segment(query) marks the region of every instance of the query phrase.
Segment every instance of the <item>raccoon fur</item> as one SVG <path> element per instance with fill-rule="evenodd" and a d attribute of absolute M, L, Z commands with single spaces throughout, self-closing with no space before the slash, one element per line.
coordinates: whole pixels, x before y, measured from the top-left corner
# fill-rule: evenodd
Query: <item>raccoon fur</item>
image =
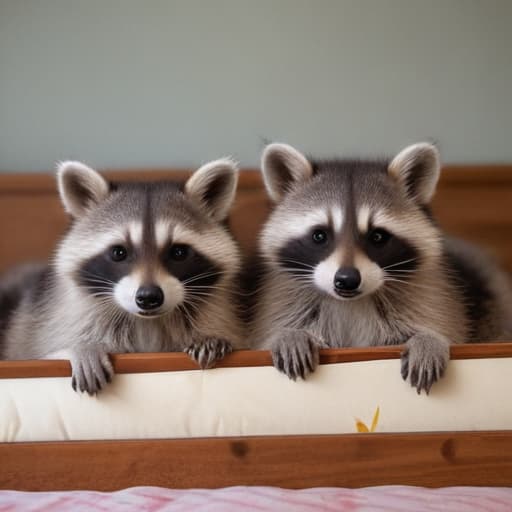
<path fill-rule="evenodd" d="M 406 344 L 401 359 L 401 374 L 419 391 L 429 391 L 433 383 L 443 375 L 449 358 L 450 343 L 504 339 L 511 334 L 512 300 L 507 276 L 485 255 L 469 244 L 446 237 L 433 219 L 429 207 L 440 173 L 438 149 L 424 142 L 405 148 L 391 161 L 324 160 L 312 161 L 287 144 L 268 145 L 262 156 L 262 171 L 267 192 L 276 205 L 261 233 L 259 251 L 263 269 L 251 327 L 251 343 L 254 348 L 271 350 L 275 366 L 294 380 L 313 371 L 318 363 L 318 349 L 322 347 L 363 347 L 381 345 Z"/>
<path fill-rule="evenodd" d="M 50 358 L 65 355 L 71 360 L 73 389 L 95 394 L 113 377 L 113 369 L 107 353 L 133 352 L 185 351 L 204 368 L 209 367 L 231 350 L 241 346 L 243 335 L 233 296 L 240 267 L 240 250 L 224 224 L 236 191 L 238 171 L 233 161 L 225 159 L 208 163 L 195 172 L 184 186 L 171 182 L 137 183 L 110 183 L 94 170 L 78 162 L 65 162 L 59 166 L 57 174 L 59 191 L 65 210 L 74 218 L 71 227 L 60 243 L 50 265 L 23 267 L 11 273 L 0 282 L 0 358 L 8 360 Z"/>

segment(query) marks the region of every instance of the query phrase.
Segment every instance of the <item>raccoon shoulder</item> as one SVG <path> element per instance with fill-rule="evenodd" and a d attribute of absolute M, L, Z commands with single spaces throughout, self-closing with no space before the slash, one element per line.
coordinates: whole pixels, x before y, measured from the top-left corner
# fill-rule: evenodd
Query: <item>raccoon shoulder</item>
<path fill-rule="evenodd" d="M 498 266 L 490 254 L 479 248 L 465 241 L 447 236 L 444 242 L 444 263 L 450 279 L 455 286 L 457 294 L 463 302 L 470 327 L 470 340 L 475 341 L 482 341 L 501 338 L 509 328 L 505 325 L 509 321 L 508 317 L 512 312 L 512 289 L 509 278 Z"/>
<path fill-rule="evenodd" d="M 23 302 L 27 301 L 31 303 L 35 303 L 42 299 L 49 286 L 51 279 L 51 270 L 49 266 L 45 264 L 25 264 L 14 268 L 7 273 L 0 277 L 0 341 L 10 321 Z M 1 345 L 0 347 L 0 357 L 1 355 Z"/>

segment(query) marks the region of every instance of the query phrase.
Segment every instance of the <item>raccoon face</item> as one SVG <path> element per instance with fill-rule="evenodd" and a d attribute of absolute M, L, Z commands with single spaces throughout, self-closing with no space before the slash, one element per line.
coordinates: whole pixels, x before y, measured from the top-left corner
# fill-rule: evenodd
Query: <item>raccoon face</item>
<path fill-rule="evenodd" d="M 383 290 L 412 285 L 411 281 L 420 269 L 425 269 L 430 261 L 438 259 L 441 253 L 441 237 L 428 212 L 428 204 L 435 190 L 440 170 L 438 151 L 430 144 L 419 144 L 406 148 L 390 162 L 367 161 L 331 160 L 311 162 L 292 147 L 281 144 L 272 144 L 265 149 L 262 159 L 263 178 L 269 195 L 277 204 L 262 232 L 260 247 L 263 256 L 273 268 L 287 273 L 302 286 L 314 288 L 338 300 L 352 300 Z"/>
<path fill-rule="evenodd" d="M 168 182 L 112 185 L 95 171 L 78 162 L 65 162 L 60 165 L 58 171 L 59 190 L 65 209 L 75 218 L 72 227 L 58 249 L 55 266 L 59 274 L 69 279 L 70 285 L 113 314 L 119 310 L 144 318 L 153 318 L 168 314 L 182 305 L 189 305 L 191 314 L 238 272 L 240 258 L 237 246 L 223 225 L 235 195 L 238 174 L 235 164 L 229 160 L 219 160 L 205 165 L 195 172 L 182 189 L 176 184 Z"/>

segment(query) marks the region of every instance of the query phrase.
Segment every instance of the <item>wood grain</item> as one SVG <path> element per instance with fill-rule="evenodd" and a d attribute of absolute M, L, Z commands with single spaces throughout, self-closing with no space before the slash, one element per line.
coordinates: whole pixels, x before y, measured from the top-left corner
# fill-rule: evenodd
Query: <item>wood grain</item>
<path fill-rule="evenodd" d="M 138 353 L 134 354 L 115 354 L 111 356 L 116 373 L 144 373 L 174 371 L 199 370 L 197 364 L 186 355 L 181 353 Z M 60 360 L 24 360 L 20 361 L 0 361 L 0 378 L 66 377 L 71 375 L 71 368 L 68 361 Z M 320 364 L 329 364 L 376 360 L 395 359 L 399 358 L 404 346 L 386 347 L 327 349 L 320 350 Z M 512 357 L 512 343 L 488 343 L 484 344 L 471 344 L 455 345 L 451 347 L 451 359 L 467 359 Z M 272 366 L 270 351 L 236 351 L 218 363 L 216 367 L 245 367 Z"/>
<path fill-rule="evenodd" d="M 512 165 L 508 164 L 502 165 L 491 164 L 487 165 L 454 164 L 443 166 L 440 187 L 464 184 L 468 184 L 471 186 L 485 184 L 493 184 L 510 185 L 511 179 Z M 0 173 L 0 189 L 8 193 L 43 191 L 54 193 L 56 189 L 56 183 L 54 175 L 50 172 L 35 173 L 31 172 L 20 172 L 12 173 Z M 181 182 L 191 175 L 192 170 L 183 168 L 132 168 L 112 170 L 107 169 L 101 172 L 110 180 L 131 181 L 173 179 Z M 255 168 L 245 168 L 240 172 L 239 187 L 244 188 L 262 187 L 262 180 L 260 171 Z"/>
<path fill-rule="evenodd" d="M 472 486 L 512 486 L 512 431 L 493 432 L 462 432 L 403 434 L 357 434 L 310 436 L 281 436 L 164 440 L 68 442 L 40 443 L 0 443 L 0 489 L 39 491 L 91 489 L 101 491 L 113 491 L 133 486 L 160 486 L 172 488 L 215 488 L 239 485 L 276 486 L 288 488 L 327 487 L 335 486 L 352 488 L 379 485 L 411 485 L 431 487 L 467 485 Z"/>

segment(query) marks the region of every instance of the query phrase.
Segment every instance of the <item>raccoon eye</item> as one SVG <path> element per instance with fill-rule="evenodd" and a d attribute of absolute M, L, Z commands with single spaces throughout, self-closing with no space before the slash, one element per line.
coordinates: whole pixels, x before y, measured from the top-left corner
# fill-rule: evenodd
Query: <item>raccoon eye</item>
<path fill-rule="evenodd" d="M 173 245 L 170 249 L 169 256 L 172 260 L 177 261 L 182 261 L 186 259 L 188 257 L 189 253 L 189 248 L 187 245 L 177 244 Z"/>
<path fill-rule="evenodd" d="M 373 229 L 369 234 L 369 239 L 372 244 L 376 246 L 381 246 L 383 245 L 390 239 L 391 235 L 390 233 L 383 229 Z"/>
<path fill-rule="evenodd" d="M 315 244 L 322 244 L 326 243 L 328 236 L 326 231 L 324 230 L 318 229 L 312 232 L 312 239 Z"/>
<path fill-rule="evenodd" d="M 110 258 L 115 262 L 119 262 L 125 260 L 127 257 L 128 253 L 126 248 L 120 245 L 115 245 L 117 246 L 113 246 L 110 250 Z"/>

